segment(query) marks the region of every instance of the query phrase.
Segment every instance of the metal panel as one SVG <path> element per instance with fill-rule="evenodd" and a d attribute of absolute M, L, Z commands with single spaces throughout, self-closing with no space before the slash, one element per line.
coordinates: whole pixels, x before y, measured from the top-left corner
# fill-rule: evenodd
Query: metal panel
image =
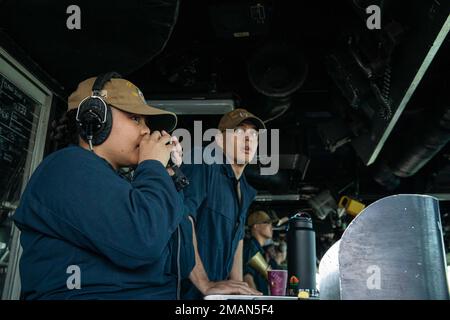
<path fill-rule="evenodd" d="M 341 299 L 449 299 L 449 290 L 446 277 L 446 263 L 439 209 L 439 203 L 437 199 L 429 196 L 419 195 L 397 195 L 384 198 L 372 204 L 360 213 L 347 228 L 342 237 L 339 252 L 339 261 L 341 292 Z"/>
<path fill-rule="evenodd" d="M 331 246 L 321 259 L 319 266 L 319 273 L 318 271 L 320 282 L 319 281 L 320 300 L 339 300 L 340 298 L 339 266 L 338 259 L 340 243 L 340 240 Z"/>

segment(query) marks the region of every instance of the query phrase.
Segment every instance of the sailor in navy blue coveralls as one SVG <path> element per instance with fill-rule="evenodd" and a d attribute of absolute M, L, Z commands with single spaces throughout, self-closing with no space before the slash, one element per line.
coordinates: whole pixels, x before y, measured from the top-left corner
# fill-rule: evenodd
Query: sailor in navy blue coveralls
<path fill-rule="evenodd" d="M 176 188 L 164 165 L 170 152 L 165 149 L 170 136 L 149 131 L 138 112 L 146 112 L 149 107 L 154 114 L 163 112 L 145 105 L 137 93 L 138 89 L 132 84 L 122 79 L 114 79 L 105 85 L 114 120 L 111 133 L 106 142 L 90 151 L 85 142 L 64 148 L 46 157 L 31 177 L 14 217 L 15 222 L 21 231 L 21 244 L 23 248 L 20 264 L 20 271 L 23 299 L 176 299 L 178 274 L 183 278 L 188 276 L 194 265 L 194 252 L 192 244 L 192 225 L 183 212 L 183 195 Z M 131 182 L 119 175 L 114 160 L 132 163 L 142 156 L 146 149 L 149 153 L 148 159 L 140 159 Z M 69 110 L 76 107 L 81 99 L 91 94 L 92 78 L 80 84 L 77 90 L 69 99 Z M 73 266 L 79 270 L 79 287 L 73 288 L 67 284 Z M 103 157 L 99 155 L 106 147 L 109 153 Z M 129 97 L 124 106 L 122 97 Z M 137 143 L 129 145 L 127 139 Z M 117 90 L 120 97 L 114 96 Z"/>
<path fill-rule="evenodd" d="M 194 165 L 183 165 L 183 171 L 190 180 L 190 184 L 185 190 L 185 209 L 194 219 L 199 253 L 210 281 L 220 281 L 228 278 L 233 265 L 235 253 L 239 243 L 244 237 L 244 230 L 248 209 L 256 195 L 255 189 L 249 185 L 243 174 L 239 180 L 241 199 L 240 204 L 237 195 L 238 181 L 229 163 L 208 165 L 204 164 Z M 198 299 L 202 297 L 199 291 L 193 286 L 188 283 L 183 298 L 189 299 Z"/>
<path fill-rule="evenodd" d="M 181 167 L 190 181 L 190 185 L 185 189 L 185 211 L 192 217 L 195 228 L 196 241 L 198 252 L 196 259 L 196 264 L 189 279 L 183 282 L 182 297 L 186 299 L 200 299 L 205 295 L 221 293 L 226 294 L 260 294 L 243 282 L 242 265 L 242 254 L 245 222 L 248 210 L 256 195 L 256 190 L 250 186 L 243 173 L 245 167 L 255 155 L 258 142 L 258 129 L 265 129 L 264 123 L 245 109 L 236 109 L 222 117 L 218 127 L 221 133 L 216 136 L 216 143 L 221 146 L 213 149 L 221 154 L 217 157 L 222 157 L 221 163 L 205 164 L 213 161 L 206 161 L 200 164 L 185 164 Z M 241 141 L 241 147 L 232 141 Z M 242 165 L 236 165 L 239 158 Z M 203 286 L 198 279 L 203 279 Z"/>

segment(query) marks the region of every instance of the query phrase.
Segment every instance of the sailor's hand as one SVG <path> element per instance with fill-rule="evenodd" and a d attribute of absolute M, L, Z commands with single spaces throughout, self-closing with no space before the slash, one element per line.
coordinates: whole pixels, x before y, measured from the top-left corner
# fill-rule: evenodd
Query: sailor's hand
<path fill-rule="evenodd" d="M 172 150 L 171 151 L 171 155 L 170 157 L 172 161 L 176 166 L 180 167 L 182 163 L 182 159 L 183 153 L 182 147 L 176 136 L 172 136 L 171 139 Z"/>
<path fill-rule="evenodd" d="M 252 288 L 250 288 L 246 282 L 237 281 L 233 280 L 225 280 L 227 281 L 211 282 L 210 281 L 210 285 L 204 293 L 204 295 L 223 294 L 228 294 L 249 295 L 262 295 L 262 293 Z"/>
<path fill-rule="evenodd" d="M 139 163 L 145 160 L 156 160 L 161 162 L 164 167 L 166 167 L 169 160 L 171 151 L 173 146 L 169 144 L 171 137 L 168 133 L 164 131 L 160 132 L 158 131 L 154 131 L 149 135 L 145 135 L 142 139 L 139 145 Z"/>

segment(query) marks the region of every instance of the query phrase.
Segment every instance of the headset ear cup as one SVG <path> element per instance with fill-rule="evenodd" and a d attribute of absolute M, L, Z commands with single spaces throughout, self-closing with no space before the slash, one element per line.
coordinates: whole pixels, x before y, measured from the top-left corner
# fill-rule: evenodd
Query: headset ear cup
<path fill-rule="evenodd" d="M 108 138 L 112 129 L 112 111 L 110 107 L 101 96 L 100 92 L 108 81 L 109 81 L 113 78 L 121 78 L 120 74 L 113 72 L 108 72 L 97 77 L 92 88 L 92 96 L 86 98 L 81 102 L 79 106 L 76 120 L 79 128 L 80 136 L 82 139 L 91 145 L 100 145 Z"/>
<path fill-rule="evenodd" d="M 99 145 L 105 142 L 106 140 L 109 136 L 111 132 L 113 119 L 112 116 L 112 111 L 109 105 L 107 105 L 106 120 L 106 122 L 102 124 L 100 129 L 95 135 L 92 141 L 93 145 Z"/>
<path fill-rule="evenodd" d="M 112 121 L 111 108 L 99 98 L 90 98 L 80 104 L 78 114 L 77 123 L 79 128 L 80 136 L 85 142 L 88 142 L 88 132 L 89 126 L 91 126 L 92 132 L 92 145 L 100 145 L 107 139 L 111 131 L 112 125 Z M 103 124 L 104 117 L 106 112 L 106 120 Z"/>
<path fill-rule="evenodd" d="M 90 110 L 93 103 L 93 99 L 89 98 L 83 101 L 82 101 L 78 108 L 76 120 L 77 125 L 79 129 L 79 134 L 82 139 L 86 142 L 88 142 L 87 135 L 87 130 L 88 122 L 93 120 L 92 119 L 88 119 L 89 115 L 88 110 Z"/>

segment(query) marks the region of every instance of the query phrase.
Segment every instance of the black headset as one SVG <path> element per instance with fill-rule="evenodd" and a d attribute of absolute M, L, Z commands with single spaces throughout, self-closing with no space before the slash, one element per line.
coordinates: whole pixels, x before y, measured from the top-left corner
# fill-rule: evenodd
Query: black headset
<path fill-rule="evenodd" d="M 102 74 L 97 77 L 92 88 L 92 95 L 82 100 L 79 105 L 76 116 L 76 120 L 81 138 L 88 143 L 91 150 L 92 150 L 94 146 L 102 144 L 108 137 L 111 131 L 112 125 L 112 115 L 110 106 L 106 103 L 101 94 L 101 92 L 107 82 L 114 78 L 121 78 L 121 75 L 115 72 L 107 72 L 109 73 Z"/>
<path fill-rule="evenodd" d="M 111 108 L 102 97 L 101 92 L 107 82 L 114 78 L 121 78 L 121 75 L 115 72 L 108 72 L 97 77 L 92 88 L 92 95 L 85 98 L 80 102 L 76 116 L 76 122 L 79 129 L 79 134 L 82 139 L 89 144 L 90 150 L 93 150 L 93 147 L 101 144 L 107 139 L 111 131 L 113 122 Z M 189 181 L 182 171 L 169 160 L 169 166 L 173 169 L 175 174 L 172 177 L 177 190 L 179 191 L 189 184 Z"/>

